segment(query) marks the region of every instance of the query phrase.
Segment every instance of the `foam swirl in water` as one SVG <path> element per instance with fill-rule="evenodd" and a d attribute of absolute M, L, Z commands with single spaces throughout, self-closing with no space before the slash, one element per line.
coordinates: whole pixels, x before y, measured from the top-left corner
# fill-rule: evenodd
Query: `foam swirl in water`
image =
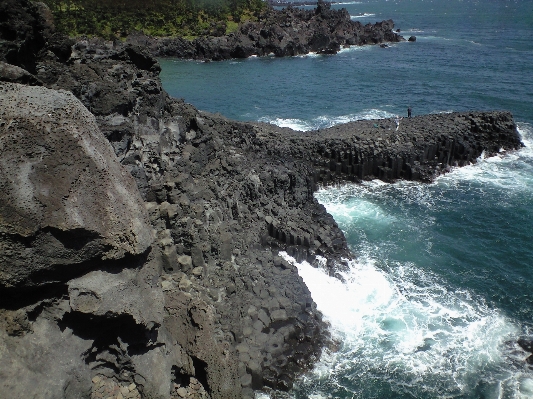
<path fill-rule="evenodd" d="M 462 286 L 460 276 L 453 282 L 447 280 L 446 274 L 436 275 L 424 262 L 433 261 L 433 256 L 450 256 L 451 263 L 460 252 L 452 254 L 435 253 L 431 243 L 446 239 L 443 229 L 435 220 L 443 210 L 447 217 L 454 217 L 450 209 L 472 209 L 472 199 L 488 196 L 504 207 L 506 200 L 512 207 L 516 197 L 527 197 L 533 190 L 532 135 L 530 125 L 518 124 L 526 149 L 480 160 L 476 165 L 459 168 L 428 185 L 411 182 L 388 183 L 372 182 L 320 190 L 316 196 L 334 217 L 350 240 L 361 241 L 357 245 L 358 261 L 349 261 L 350 270 L 343 274 L 344 283 L 305 262 L 298 264 L 286 254 L 282 255 L 297 266 L 317 305 L 331 325 L 332 335 L 341 343 L 338 352 L 326 352 L 311 374 L 301 380 L 294 392 L 295 397 L 378 398 L 434 397 L 467 398 L 533 398 L 533 381 L 524 359 L 528 355 L 517 347 L 516 340 L 521 333 L 521 326 L 474 290 Z M 411 261 L 393 259 L 392 254 L 402 251 L 421 252 Z M 390 238 L 375 241 L 365 235 L 369 233 Z M 460 245 L 452 235 L 451 246 Z M 406 250 L 402 246 L 411 242 L 415 244 Z M 406 235 L 403 242 L 393 240 Z M 390 248 L 375 248 L 376 243 Z M 354 233 L 363 224 L 366 228 Z M 441 249 L 447 247 L 439 241 Z"/>
<path fill-rule="evenodd" d="M 436 277 L 424 273 L 412 264 L 399 265 L 393 275 L 387 274 L 375 266 L 370 258 L 362 262 L 350 261 L 350 271 L 343 275 L 346 284 L 305 262 L 299 264 L 285 254 L 284 256 L 295 263 L 301 275 L 308 286 L 317 305 L 330 323 L 334 337 L 342 343 L 339 352 L 325 355 L 309 381 L 314 381 L 312 389 L 333 391 L 340 395 L 354 394 L 362 390 L 381 389 L 389 383 L 392 392 L 407 390 L 413 394 L 446 392 L 459 394 L 470 387 L 486 368 L 497 368 L 505 361 L 502 350 L 509 337 L 517 334 L 517 328 L 496 311 L 489 309 L 484 303 L 473 300 L 468 292 L 451 292 L 444 286 L 436 283 Z"/>

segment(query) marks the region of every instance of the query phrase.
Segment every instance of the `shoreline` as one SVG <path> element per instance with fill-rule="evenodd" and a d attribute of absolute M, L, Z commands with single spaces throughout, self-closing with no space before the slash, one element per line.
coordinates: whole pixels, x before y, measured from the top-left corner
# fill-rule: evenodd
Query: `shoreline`
<path fill-rule="evenodd" d="M 399 33 L 393 31 L 394 22 L 390 20 L 365 25 L 351 19 L 346 9 L 330 10 L 330 3 L 319 1 L 316 8 L 312 10 L 304 10 L 290 7 L 279 10 L 269 10 L 256 22 L 247 22 L 241 25 L 237 31 L 226 36 L 197 38 L 191 41 L 182 38 L 152 37 L 139 33 L 129 35 L 126 40 L 127 44 L 144 47 L 153 57 L 168 57 L 209 61 L 217 61 L 236 58 L 262 57 L 273 54 L 278 57 L 301 55 L 312 53 L 323 54 L 335 54 L 343 48 L 352 46 L 371 45 L 405 41 Z"/>
<path fill-rule="evenodd" d="M 326 257 L 331 276 L 346 267 L 341 258 L 352 257 L 343 234 L 330 214 L 313 198 L 318 186 L 379 178 L 385 181 L 404 179 L 428 182 L 451 166 L 474 162 L 481 152 L 493 153 L 522 146 L 510 112 L 473 112 L 427 115 L 403 120 L 399 134 L 391 120 L 352 122 L 306 133 L 259 122 L 238 122 L 200 110 L 168 95 L 161 86 L 159 65 L 147 50 L 128 44 L 73 40 L 53 34 L 53 27 L 33 4 L 25 0 L 8 1 L 27 18 L 8 20 L 21 34 L 1 48 L 0 118 L 18 122 L 0 125 L 7 148 L 1 155 L 8 166 L 0 178 L 2 248 L 0 290 L 2 296 L 0 337 L 7 347 L 0 373 L 8 378 L 0 384 L 0 396 L 23 397 L 50 391 L 51 396 L 94 394 L 113 385 L 136 393 L 134 397 L 251 398 L 262 387 L 288 391 L 295 377 L 318 361 L 322 348 L 330 343 L 329 330 L 296 268 L 278 255 L 283 250 L 296 259 L 315 262 L 317 256 Z M 20 362 L 19 348 L 29 348 Z M 29 171 L 14 184 L 19 171 Z M 54 378 L 38 378 L 46 372 Z"/>

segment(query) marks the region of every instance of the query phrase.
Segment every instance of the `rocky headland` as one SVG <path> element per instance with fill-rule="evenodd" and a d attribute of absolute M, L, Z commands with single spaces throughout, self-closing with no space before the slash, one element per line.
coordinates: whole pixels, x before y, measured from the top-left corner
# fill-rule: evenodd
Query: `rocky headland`
<path fill-rule="evenodd" d="M 334 275 L 351 255 L 341 229 L 312 195 L 320 185 L 377 178 L 387 181 L 402 179 L 429 181 L 451 167 L 473 162 L 484 152 L 489 155 L 522 147 L 510 112 L 473 112 L 422 116 L 402 120 L 398 132 L 394 120 L 359 121 L 319 131 L 303 133 L 267 124 L 237 122 L 201 111 L 166 94 L 159 79 L 160 66 L 147 50 L 130 44 L 68 39 L 56 33 L 45 6 L 25 0 L 6 0 L 0 3 L 0 292 L 0 397 L 69 398 L 251 398 L 257 389 L 289 390 L 296 376 L 314 363 L 330 340 L 327 327 L 297 269 L 278 255 L 283 250 Z"/>
<path fill-rule="evenodd" d="M 335 54 L 342 48 L 355 45 L 378 44 L 386 42 L 398 42 L 406 40 L 399 34 L 393 31 L 394 22 L 390 20 L 363 25 L 360 21 L 352 21 L 346 9 L 332 10 L 329 2 L 319 1 L 317 7 L 312 10 L 289 7 L 279 10 L 270 9 L 261 15 L 258 21 L 241 24 L 236 32 L 226 35 L 202 37 L 191 40 L 180 38 L 150 37 L 143 34 L 132 34 L 128 36 L 127 43 L 143 47 L 156 57 L 170 57 L 218 61 L 233 58 L 246 58 L 252 56 L 266 56 L 271 54 L 278 57 L 306 54 L 312 52 L 322 54 Z"/>

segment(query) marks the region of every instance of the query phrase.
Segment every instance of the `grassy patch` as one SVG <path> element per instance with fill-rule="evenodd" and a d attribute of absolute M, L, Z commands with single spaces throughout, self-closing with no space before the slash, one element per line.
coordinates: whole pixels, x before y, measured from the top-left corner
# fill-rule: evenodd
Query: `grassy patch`
<path fill-rule="evenodd" d="M 126 1 L 92 0 L 44 0 L 54 14 L 57 30 L 72 36 L 87 35 L 108 38 L 124 37 L 134 31 L 141 31 L 152 36 L 171 36 L 194 37 L 206 35 L 219 35 L 236 31 L 240 20 L 254 20 L 267 5 L 263 0 L 219 0 L 215 2 L 207 0 L 130 0 Z"/>
<path fill-rule="evenodd" d="M 239 24 L 231 20 L 226 22 L 226 35 L 237 31 Z"/>

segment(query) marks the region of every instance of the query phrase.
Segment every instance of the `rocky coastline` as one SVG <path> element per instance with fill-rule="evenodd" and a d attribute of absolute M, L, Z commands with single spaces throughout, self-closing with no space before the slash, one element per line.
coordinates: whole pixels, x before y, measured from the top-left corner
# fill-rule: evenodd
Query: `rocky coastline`
<path fill-rule="evenodd" d="M 393 120 L 354 122 L 306 134 L 267 124 L 238 122 L 198 110 L 183 101 L 169 97 L 158 78 L 160 67 L 148 50 L 131 44 L 69 39 L 57 34 L 44 5 L 26 0 L 5 0 L 0 8 L 0 83 L 0 397 L 71 398 L 252 398 L 258 389 L 290 390 L 295 377 L 313 365 L 330 341 L 328 329 L 297 269 L 278 255 L 280 251 L 310 262 L 333 276 L 343 268 L 343 259 L 352 257 L 341 229 L 312 195 L 320 185 L 377 178 L 387 181 L 402 179 L 429 181 L 449 168 L 475 162 L 483 151 L 488 155 L 522 147 L 511 113 L 505 112 L 473 112 L 422 116 L 403 120 L 398 131 Z"/>
<path fill-rule="evenodd" d="M 146 48 L 153 57 L 170 57 L 211 61 L 216 61 L 234 58 L 247 58 L 251 56 L 262 56 L 273 55 L 277 57 L 302 55 L 310 53 L 333 54 L 346 47 L 373 44 L 383 44 L 387 42 L 398 42 L 406 40 L 398 33 L 393 31 L 394 22 L 390 20 L 364 25 L 358 21 L 352 21 L 346 9 L 332 10 L 329 2 L 319 1 L 316 9 L 308 10 L 291 7 L 287 7 L 281 10 L 268 9 L 257 22 L 248 22 L 240 25 L 237 31 L 228 35 L 202 37 L 191 40 L 180 38 L 166 38 L 150 37 L 141 33 L 128 35 L 126 43 Z"/>

